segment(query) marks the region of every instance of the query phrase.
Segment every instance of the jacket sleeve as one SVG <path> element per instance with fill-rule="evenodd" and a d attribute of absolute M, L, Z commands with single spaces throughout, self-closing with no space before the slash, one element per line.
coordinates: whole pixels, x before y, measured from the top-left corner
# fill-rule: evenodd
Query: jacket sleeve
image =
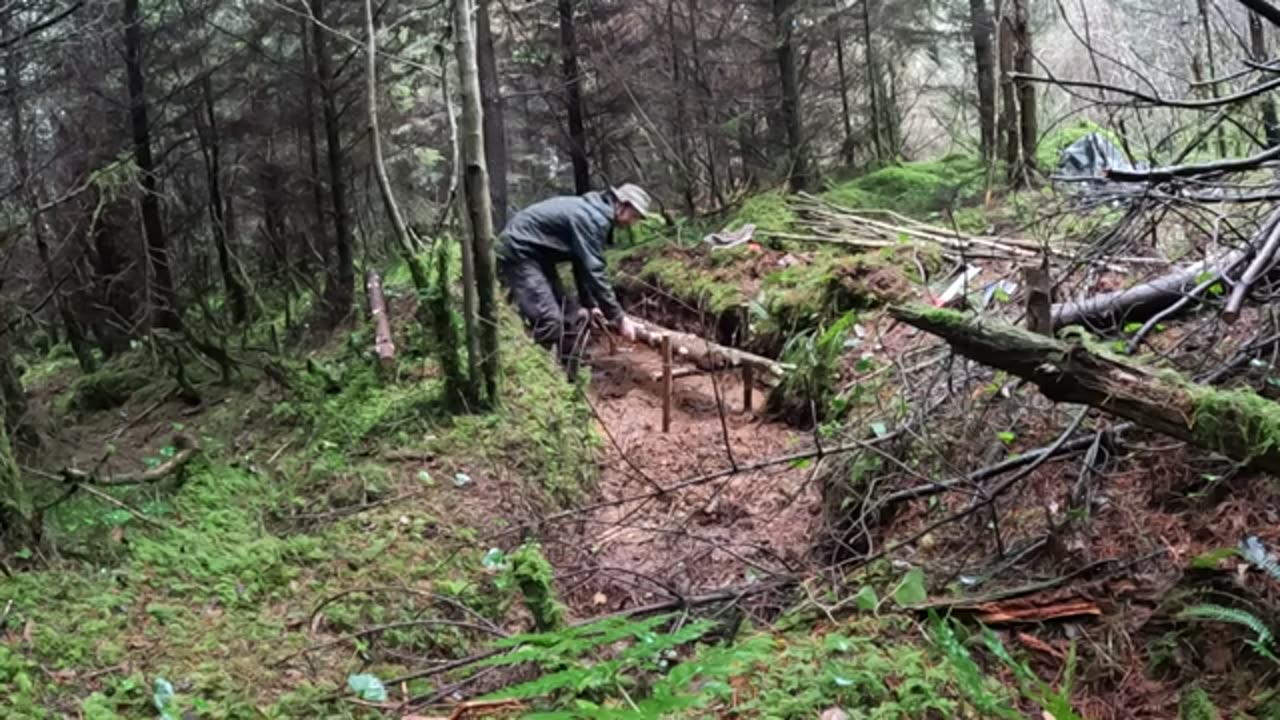
<path fill-rule="evenodd" d="M 617 321 L 624 313 L 605 272 L 606 266 L 603 255 L 604 238 L 609 229 L 606 224 L 594 222 L 586 217 L 575 217 L 572 222 L 572 250 L 574 275 L 584 307 L 598 307 L 609 321 Z"/>

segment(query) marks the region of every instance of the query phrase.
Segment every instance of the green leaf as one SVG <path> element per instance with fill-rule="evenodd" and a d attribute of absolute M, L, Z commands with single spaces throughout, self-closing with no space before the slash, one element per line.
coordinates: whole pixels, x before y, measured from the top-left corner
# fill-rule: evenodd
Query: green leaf
<path fill-rule="evenodd" d="M 155 707 L 160 713 L 162 720 L 173 720 L 173 715 L 169 712 L 170 706 L 174 699 L 175 693 L 174 689 L 171 683 L 162 677 L 157 677 L 154 681 L 153 685 L 154 687 L 152 699 Z"/>
<path fill-rule="evenodd" d="M 1191 567 L 1198 569 L 1212 569 L 1216 567 L 1220 561 L 1227 558 L 1238 554 L 1238 550 L 1234 547 L 1224 547 L 1201 554 L 1192 560 Z"/>
<path fill-rule="evenodd" d="M 160 450 L 160 454 L 166 458 L 173 458 L 176 454 L 176 448 L 172 446 L 166 446 Z"/>
<path fill-rule="evenodd" d="M 895 590 L 893 595 L 895 602 L 901 606 L 915 605 L 924 602 L 927 598 L 927 593 L 925 587 L 925 578 L 922 569 L 914 567 L 906 573 L 901 582 Z"/>
<path fill-rule="evenodd" d="M 873 433 L 878 437 L 884 437 L 889 433 L 884 422 L 873 422 L 870 426 Z"/>
<path fill-rule="evenodd" d="M 1125 334 L 1129 334 L 1131 335 L 1137 332 L 1143 327 L 1143 323 L 1132 322 L 1125 325 L 1123 331 Z"/>
<path fill-rule="evenodd" d="M 1218 296 L 1222 295 L 1226 291 L 1222 283 L 1215 283 L 1208 288 L 1208 293 L 1214 296 Z"/>
<path fill-rule="evenodd" d="M 1010 297 L 1008 293 L 1002 288 L 997 288 L 993 295 L 994 299 L 999 302 L 1006 303 L 1010 301 Z"/>
<path fill-rule="evenodd" d="M 371 702 L 385 702 L 388 697 L 386 689 L 378 678 L 370 674 L 354 674 L 348 677 L 348 687 L 362 699 Z"/>
<path fill-rule="evenodd" d="M 803 469 L 807 468 L 812 465 L 812 458 L 803 458 L 791 462 L 790 466 L 795 469 Z"/>
<path fill-rule="evenodd" d="M 997 437 L 1004 443 L 1007 445 L 1012 444 L 1016 439 L 1016 434 L 1010 431 L 997 432 Z"/>
<path fill-rule="evenodd" d="M 420 482 L 427 486 L 434 486 L 434 481 L 430 474 L 427 470 L 423 469 L 418 472 L 417 477 Z"/>
<path fill-rule="evenodd" d="M 466 473 L 456 473 L 453 482 L 455 486 L 460 488 L 471 484 L 472 480 Z"/>
<path fill-rule="evenodd" d="M 855 604 L 860 610 L 867 611 L 873 611 L 879 605 L 879 600 L 875 589 L 869 585 L 862 587 L 854 598 Z"/>

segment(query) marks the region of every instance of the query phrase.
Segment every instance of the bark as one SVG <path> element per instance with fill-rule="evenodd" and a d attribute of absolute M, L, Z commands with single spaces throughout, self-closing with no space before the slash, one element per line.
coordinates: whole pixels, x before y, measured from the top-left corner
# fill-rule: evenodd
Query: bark
<path fill-rule="evenodd" d="M 997 0 L 998 53 L 1001 95 L 1001 107 L 999 125 L 1006 168 L 1011 181 L 1016 181 L 1023 177 L 1020 171 L 1020 156 L 1021 152 L 1020 125 L 1018 114 L 1017 92 L 1011 75 L 1014 71 L 1014 54 L 1015 44 L 1012 24 L 1008 11 L 1008 4 L 1013 0 Z"/>
<path fill-rule="evenodd" d="M 377 57 L 376 30 L 372 0 L 365 0 L 364 7 L 366 42 L 366 93 L 368 126 L 374 169 L 383 204 L 391 221 L 398 249 L 409 268 L 416 290 L 421 294 L 430 290 L 425 268 L 416 260 L 414 243 L 407 224 L 396 200 L 386 168 L 382 148 L 377 107 Z M 381 299 L 381 282 L 371 270 L 367 283 L 372 310 L 373 290 L 368 284 L 376 281 L 379 300 Z"/>
<path fill-rule="evenodd" d="M 375 327 L 375 336 L 374 353 L 378 360 L 379 371 L 388 375 L 394 370 L 396 363 L 396 349 L 392 336 L 386 302 L 382 288 L 382 280 L 377 272 L 370 270 L 366 277 L 366 288 L 369 311 Z"/>
<path fill-rule="evenodd" d="M 1207 0 L 1196 0 L 1200 17 L 1205 48 L 1208 78 L 1217 78 L 1217 67 Z M 1217 132 L 1217 146 L 1219 157 L 1227 157 L 1228 153 L 1225 134 L 1220 126 Z M 1208 83 L 1208 92 L 1212 98 L 1217 99 L 1221 95 L 1217 83 Z"/>
<path fill-rule="evenodd" d="M 303 18 L 301 31 L 305 79 L 303 83 L 306 131 L 308 143 L 309 183 L 312 191 L 313 217 L 318 219 L 323 217 L 325 204 L 324 191 L 320 167 L 320 152 L 316 128 L 315 87 L 318 83 L 319 74 L 315 67 L 313 54 L 310 45 L 309 21 Z M 319 243 L 321 258 L 327 268 L 330 262 L 331 251 L 324 222 L 315 222 L 310 225 Z"/>
<path fill-rule="evenodd" d="M 883 114 L 881 108 L 884 99 L 880 97 L 880 80 L 877 69 L 876 55 L 874 47 L 870 8 L 871 0 L 862 0 L 865 59 L 871 114 L 871 132 L 874 156 L 879 164 L 886 161 L 886 149 L 882 140 L 882 126 Z"/>
<path fill-rule="evenodd" d="M 661 349 L 664 337 L 671 337 L 674 357 L 688 360 L 704 370 L 717 370 L 741 367 L 749 367 L 758 372 L 758 376 L 765 382 L 775 381 L 785 373 L 783 366 L 773 360 L 712 342 L 694 335 L 678 332 L 646 322 L 639 322 L 637 334 L 637 339 L 655 348 Z"/>
<path fill-rule="evenodd" d="M 960 355 L 1034 382 L 1045 396 L 1057 402 L 1086 404 L 1255 468 L 1275 473 L 1280 471 L 1280 406 L 1248 390 L 1220 391 L 1187 381 L 1165 371 L 1157 372 L 1140 364 L 1100 354 L 1080 344 L 1047 338 L 1009 325 L 976 322 L 957 312 L 914 306 L 890 308 L 891 316 L 945 339 Z"/>
<path fill-rule="evenodd" d="M 1023 81 L 1017 84 L 1019 112 L 1019 131 L 1021 143 L 1022 167 L 1021 172 L 1026 180 L 1027 174 L 1035 170 L 1039 135 L 1038 128 L 1036 89 L 1033 83 Z M 1030 0 L 1014 0 L 1015 5 L 1014 32 L 1016 44 L 1015 66 L 1019 73 L 1030 74 L 1033 70 L 1034 58 L 1028 6 Z"/>
<path fill-rule="evenodd" d="M 481 358 L 479 364 L 482 368 L 484 393 L 490 405 L 497 404 L 499 369 L 496 282 L 492 244 L 493 233 L 493 218 L 483 138 L 483 114 L 471 0 L 454 0 L 456 48 L 462 103 L 460 136 L 463 189 L 470 233 L 479 326 Z M 478 386 L 481 379 L 474 376 L 470 379 L 473 386 Z"/>
<path fill-rule="evenodd" d="M 590 177 L 584 116 L 585 112 L 582 97 L 574 12 L 574 0 L 557 0 L 562 64 L 561 72 L 565 90 L 565 99 L 569 129 L 570 151 L 573 172 L 575 192 L 581 194 L 590 191 Z"/>
<path fill-rule="evenodd" d="M 834 20 L 835 24 L 835 43 L 839 89 L 841 104 L 841 115 L 843 134 L 843 139 L 841 147 L 841 157 L 846 166 L 852 167 L 855 162 L 855 142 L 853 136 L 851 114 L 848 93 L 848 79 L 845 60 L 845 43 L 842 24 L 838 15 Z"/>
<path fill-rule="evenodd" d="M 1274 25 L 1280 26 L 1280 8 L 1278 8 L 1266 0 L 1238 0 L 1238 2 L 1264 18 Z"/>
<path fill-rule="evenodd" d="M 467 368 L 466 381 L 458 384 L 457 393 L 462 407 L 472 402 L 479 396 L 475 385 L 482 372 L 480 365 L 480 336 L 477 317 L 477 284 L 472 244 L 469 240 L 470 213 L 458 211 L 464 235 L 459 238 L 462 277 L 464 336 L 467 352 Z M 457 195 L 464 174 L 460 133 L 450 91 L 444 51 L 441 47 L 441 93 L 445 102 L 452 149 L 452 163 L 451 186 L 449 194 L 451 202 Z M 438 302 L 436 322 L 439 332 L 445 332 L 447 319 L 441 316 L 447 314 L 448 284 L 447 276 L 441 275 L 437 282 Z M 436 260 L 438 268 L 443 268 L 447 253 L 442 250 Z M 446 353 L 453 353 L 452 342 L 442 342 L 442 350 Z M 449 378 L 447 363 L 442 363 Z"/>
<path fill-rule="evenodd" d="M 1277 119 L 1277 113 L 1274 101 L 1269 95 L 1265 95 L 1259 99 L 1267 147 L 1275 147 L 1280 144 L 1280 123 Z M 1267 46 L 1265 32 L 1259 15 L 1255 12 L 1249 12 L 1249 25 L 1252 55 L 1255 62 L 1262 63 L 1267 62 Z"/>
<path fill-rule="evenodd" d="M 235 274 L 230 253 L 230 241 L 232 230 L 228 217 L 227 204 L 221 187 L 221 148 L 213 95 L 211 75 L 206 73 L 201 82 L 204 118 L 197 121 L 206 163 L 209 206 L 216 248 L 223 285 L 232 314 L 233 321 L 237 324 L 243 323 L 248 317 L 247 296 L 244 287 Z"/>
<path fill-rule="evenodd" d="M 490 195 L 493 208 L 493 223 L 495 228 L 502 228 L 506 223 L 508 208 L 508 154 L 505 121 L 505 111 L 497 65 L 495 45 L 490 18 L 490 0 L 478 0 L 476 7 L 476 28 L 477 58 L 483 109 L 485 156 L 489 177 Z"/>
<path fill-rule="evenodd" d="M 680 161 L 671 163 L 672 173 L 678 173 L 675 185 L 680 188 L 681 194 L 684 199 L 686 214 L 691 217 L 696 216 L 696 191 L 695 184 L 686 159 L 690 157 L 687 129 L 686 95 L 683 77 L 683 60 L 675 23 L 674 0 L 668 0 L 666 11 L 667 30 L 671 43 L 671 71 L 674 96 L 671 132 L 675 149 Z"/>
<path fill-rule="evenodd" d="M 153 275 L 153 284 L 159 304 L 154 310 L 153 318 L 157 326 L 172 329 L 181 328 L 180 313 L 171 273 L 167 239 L 163 226 L 159 201 L 157 169 L 152 154 L 142 55 L 142 21 L 139 8 L 139 0 L 124 0 L 123 7 L 126 76 L 130 110 L 130 125 L 134 156 L 141 178 L 142 195 L 140 204 L 148 258 Z"/>
<path fill-rule="evenodd" d="M 313 43 L 316 69 L 321 97 L 326 141 L 330 194 L 334 216 L 334 264 L 330 267 L 325 299 L 331 321 L 335 323 L 350 313 L 354 294 L 353 240 L 346 195 L 347 191 L 343 168 L 344 162 L 333 73 L 331 69 L 332 62 L 327 45 L 327 31 L 321 27 L 325 24 L 324 0 L 310 0 L 312 14 L 315 19 L 313 26 Z"/>
<path fill-rule="evenodd" d="M 996 156 L 996 111 L 992 17 L 986 0 L 969 0 L 971 32 L 975 55 L 976 86 L 978 98 L 978 113 L 980 132 L 980 152 L 985 164 L 990 165 Z"/>
<path fill-rule="evenodd" d="M 803 133 L 803 123 L 801 115 L 800 84 L 792 24 L 794 20 L 795 0 L 772 0 L 775 38 L 775 54 L 780 76 L 782 96 L 781 110 L 786 129 L 787 145 L 789 160 L 788 183 L 792 192 L 805 191 L 810 183 L 808 153 Z"/>

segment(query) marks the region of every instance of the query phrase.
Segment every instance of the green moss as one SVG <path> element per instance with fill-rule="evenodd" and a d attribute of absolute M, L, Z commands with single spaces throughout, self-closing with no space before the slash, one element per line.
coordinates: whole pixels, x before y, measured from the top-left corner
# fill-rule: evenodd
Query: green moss
<path fill-rule="evenodd" d="M 1041 169 L 1047 172 L 1051 172 L 1057 168 L 1060 154 L 1063 150 L 1084 137 L 1092 133 L 1097 133 L 1112 143 L 1118 148 L 1122 147 L 1120 137 L 1115 133 L 1089 120 L 1080 120 L 1075 123 L 1058 128 L 1044 136 L 1038 145 L 1036 152 L 1037 162 Z"/>
<path fill-rule="evenodd" d="M 1247 389 L 1219 390 L 1188 384 L 1194 404 L 1191 430 L 1199 445 L 1234 457 L 1242 450 L 1250 459 L 1280 451 L 1280 405 Z"/>
<path fill-rule="evenodd" d="M 670 257 L 660 256 L 647 260 L 641 272 L 641 277 L 659 284 L 684 301 L 692 303 L 712 313 L 719 313 L 744 303 L 746 298 L 740 286 L 719 280 L 703 268 L 698 267 L 686 257 L 674 256 Z"/>
<path fill-rule="evenodd" d="M 980 196 L 985 183 L 985 171 L 977 159 L 963 155 L 951 155 L 936 161 L 904 163 L 883 168 L 861 177 L 832 187 L 823 194 L 825 198 L 837 204 L 854 209 L 888 209 L 912 216 L 923 216 L 943 208 L 968 204 Z"/>
<path fill-rule="evenodd" d="M 139 390 L 151 383 L 156 373 L 141 368 L 123 367 L 113 365 L 77 379 L 61 402 L 66 410 L 74 412 L 90 412 L 108 410 L 122 406 Z"/>
<path fill-rule="evenodd" d="M 749 223 L 756 225 L 756 233 L 767 236 L 772 233 L 787 232 L 792 228 L 796 218 L 788 206 L 784 194 L 775 191 L 755 195 L 746 200 L 730 222 L 726 225 L 726 229 L 735 229 Z"/>
<path fill-rule="evenodd" d="M 1178 720 L 1219 720 L 1220 714 L 1204 690 L 1200 688 L 1191 688 L 1183 691 L 1179 705 Z"/>

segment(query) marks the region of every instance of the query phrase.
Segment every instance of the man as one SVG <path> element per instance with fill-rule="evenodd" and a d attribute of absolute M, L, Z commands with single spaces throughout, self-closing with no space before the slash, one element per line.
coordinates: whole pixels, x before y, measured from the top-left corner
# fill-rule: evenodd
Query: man
<path fill-rule="evenodd" d="M 605 271 L 604 248 L 611 244 L 614 226 L 626 227 L 649 215 L 651 197 L 637 185 L 625 184 L 607 191 L 549 198 L 529 206 L 512 216 L 501 234 L 497 254 L 500 277 L 536 342 L 549 349 L 558 348 L 559 357 L 572 375 L 576 373 L 577 342 L 591 315 L 601 316 L 628 340 L 635 340 L 636 324 L 624 314 Z M 558 264 L 570 262 L 577 291 L 577 305 L 566 299 L 558 273 Z"/>

